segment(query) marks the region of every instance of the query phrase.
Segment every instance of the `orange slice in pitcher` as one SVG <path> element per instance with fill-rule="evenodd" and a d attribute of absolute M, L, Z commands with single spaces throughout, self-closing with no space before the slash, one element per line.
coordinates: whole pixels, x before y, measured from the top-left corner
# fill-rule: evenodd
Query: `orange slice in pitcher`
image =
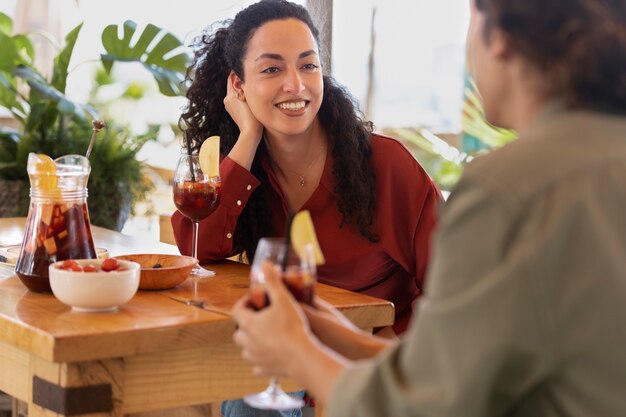
<path fill-rule="evenodd" d="M 209 177 L 215 177 L 219 176 L 220 150 L 220 136 L 211 136 L 202 143 L 199 153 L 199 163 L 203 173 Z"/>
<path fill-rule="evenodd" d="M 38 182 L 40 189 L 49 191 L 57 189 L 58 181 L 56 173 L 57 167 L 55 163 L 48 155 L 42 154 L 35 154 L 34 157 L 35 171 L 35 175 L 38 180 Z"/>
<path fill-rule="evenodd" d="M 316 236 L 316 234 L 310 213 L 308 210 L 304 210 L 297 213 L 292 220 L 290 232 L 291 242 L 294 249 L 300 258 L 306 256 L 306 246 L 311 244 L 313 248 L 313 253 L 316 265 L 322 265 L 325 263 L 325 259 Z"/>

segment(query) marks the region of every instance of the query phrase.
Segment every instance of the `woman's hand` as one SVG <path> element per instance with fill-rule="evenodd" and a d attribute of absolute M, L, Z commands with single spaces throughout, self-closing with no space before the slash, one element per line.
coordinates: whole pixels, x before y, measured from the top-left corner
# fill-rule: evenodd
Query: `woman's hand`
<path fill-rule="evenodd" d="M 257 143 L 260 142 L 264 127 L 256 118 L 250 109 L 243 93 L 237 91 L 234 86 L 234 82 L 239 78 L 232 71 L 227 81 L 227 94 L 223 101 L 227 111 L 239 128 L 241 135 L 251 139 L 256 139 Z"/>
<path fill-rule="evenodd" d="M 288 376 L 293 378 L 294 371 L 306 357 L 306 351 L 313 348 L 316 343 L 311 333 L 305 317 L 301 309 L 286 288 L 280 278 L 280 273 L 275 266 L 266 263 L 262 266 L 266 279 L 266 289 L 270 302 L 269 306 L 260 311 L 256 312 L 247 307 L 248 298 L 244 297 L 235 304 L 232 311 L 233 319 L 238 323 L 238 328 L 233 337 L 235 343 L 242 347 L 242 357 L 255 365 L 254 372 L 258 375 Z"/>
<path fill-rule="evenodd" d="M 302 305 L 303 310 L 310 324 L 310 328 L 320 341 L 327 346 L 343 356 L 352 360 L 362 359 L 372 357 L 385 348 L 393 344 L 388 340 L 374 336 L 358 328 L 333 306 L 320 298 L 316 297 L 314 302 L 315 308 L 306 305 Z"/>
<path fill-rule="evenodd" d="M 231 150 L 228 156 L 235 162 L 250 171 L 259 143 L 262 139 L 264 127 L 256 118 L 250 109 L 242 93 L 238 93 L 234 86 L 234 82 L 240 82 L 236 74 L 232 71 L 227 80 L 227 93 L 223 100 L 225 108 L 240 130 L 240 134 L 235 144 Z"/>
<path fill-rule="evenodd" d="M 310 326 L 314 333 L 319 334 L 325 333 L 327 327 L 342 327 L 355 332 L 361 331 L 338 310 L 331 304 L 316 296 L 313 301 L 314 307 L 303 305 L 303 309 L 309 321 Z"/>

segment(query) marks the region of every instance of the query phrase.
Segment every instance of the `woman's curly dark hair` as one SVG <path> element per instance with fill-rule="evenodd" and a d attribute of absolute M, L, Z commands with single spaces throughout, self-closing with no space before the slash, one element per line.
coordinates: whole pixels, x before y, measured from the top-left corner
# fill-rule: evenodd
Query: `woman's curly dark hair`
<path fill-rule="evenodd" d="M 505 32 L 514 50 L 521 54 L 546 75 L 545 94 L 562 96 L 569 107 L 593 109 L 618 113 L 626 113 L 626 2 L 622 0 L 571 0 L 567 1 L 545 0 L 475 0 L 477 9 L 486 14 L 485 40 L 492 28 L 497 27 Z"/>
<path fill-rule="evenodd" d="M 218 29 L 204 34 L 195 43 L 195 56 L 186 76 L 188 104 L 179 121 L 188 148 L 197 150 L 207 136 L 217 135 L 221 137 L 221 154 L 228 155 L 238 138 L 239 129 L 226 110 L 223 103 L 227 88 L 227 79 L 231 70 L 244 81 L 243 64 L 248 42 L 257 28 L 270 21 L 294 18 L 306 23 L 319 45 L 319 35 L 306 8 L 284 0 L 262 0 L 239 12 L 234 19 L 223 22 Z M 342 216 L 341 228 L 344 224 L 354 223 L 362 235 L 372 242 L 378 241 L 379 237 L 372 229 L 376 202 L 375 175 L 371 162 L 371 135 L 373 128 L 370 123 L 363 120 L 351 95 L 330 77 L 324 75 L 324 96 L 318 115 L 321 124 L 328 136 L 334 161 L 333 172 L 338 209 Z M 245 252 L 248 259 L 252 259 L 259 239 L 273 233 L 270 210 L 264 196 L 264 187 L 270 186 L 259 156 L 264 150 L 261 142 L 250 171 L 260 180 L 261 184 L 251 196 L 238 221 L 234 239 L 234 247 L 238 250 Z"/>

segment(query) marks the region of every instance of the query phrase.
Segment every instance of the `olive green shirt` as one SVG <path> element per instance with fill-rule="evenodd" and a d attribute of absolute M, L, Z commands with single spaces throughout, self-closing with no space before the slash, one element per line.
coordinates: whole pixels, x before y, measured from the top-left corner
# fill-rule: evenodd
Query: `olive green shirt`
<path fill-rule="evenodd" d="M 477 417 L 497 416 L 536 417 L 549 416 L 626 417 L 626 118 L 589 112 L 554 110 L 544 112 L 522 138 L 498 150 L 472 161 L 444 207 L 426 287 L 410 329 L 403 341 L 373 360 L 360 362 L 356 367 L 342 374 L 335 386 L 328 407 L 329 416 L 404 416 Z"/>

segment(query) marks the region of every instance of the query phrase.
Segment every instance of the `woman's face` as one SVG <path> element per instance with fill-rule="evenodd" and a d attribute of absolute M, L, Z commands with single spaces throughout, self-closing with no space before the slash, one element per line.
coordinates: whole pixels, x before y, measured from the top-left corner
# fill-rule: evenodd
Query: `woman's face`
<path fill-rule="evenodd" d="M 317 43 L 307 25 L 301 21 L 296 19 L 269 21 L 257 29 L 249 41 L 243 64 L 245 82 L 240 83 L 246 100 L 254 115 L 271 135 L 297 135 L 306 132 L 313 124 L 323 99 L 323 79 Z"/>

